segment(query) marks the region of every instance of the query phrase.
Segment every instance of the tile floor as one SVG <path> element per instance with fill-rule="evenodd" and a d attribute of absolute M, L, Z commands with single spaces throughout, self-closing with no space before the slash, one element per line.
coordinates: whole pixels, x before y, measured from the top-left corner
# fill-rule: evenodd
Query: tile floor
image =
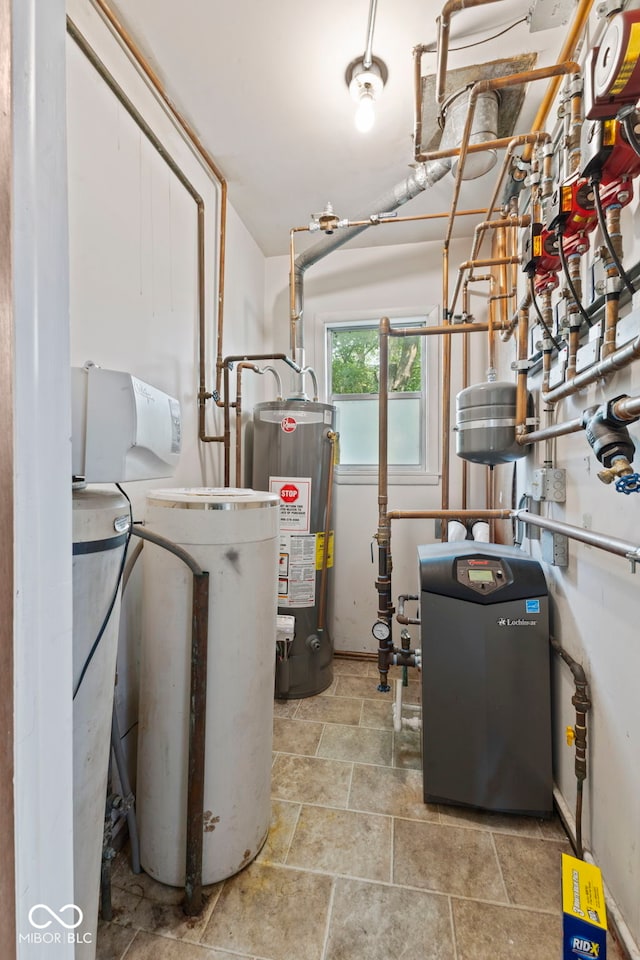
<path fill-rule="evenodd" d="M 559 823 L 469 811 L 422 802 L 419 734 L 412 731 L 393 733 L 390 696 L 377 694 L 375 664 L 336 659 L 334 684 L 322 695 L 304 700 L 275 702 L 271 833 L 257 860 L 238 875 L 208 890 L 208 902 L 201 918 L 186 919 L 180 909 L 182 891 L 160 885 L 144 875 L 131 875 L 125 856 L 118 857 L 113 874 L 114 922 L 100 924 L 97 960 L 389 960 L 537 960 L 561 957 L 560 853 L 571 850 Z M 406 702 L 419 702 L 419 683 L 411 681 Z M 611 940 L 608 960 L 621 960 L 622 955 Z"/>

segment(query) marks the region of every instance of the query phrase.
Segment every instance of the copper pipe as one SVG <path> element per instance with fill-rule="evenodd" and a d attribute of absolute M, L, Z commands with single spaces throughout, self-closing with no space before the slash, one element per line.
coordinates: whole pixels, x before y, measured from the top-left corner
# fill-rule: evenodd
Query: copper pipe
<path fill-rule="evenodd" d="M 580 334 L 580 327 L 575 325 L 571 325 L 569 330 L 568 351 L 567 359 L 566 380 L 571 380 L 576 376 L 577 354 L 579 348 Z"/>
<path fill-rule="evenodd" d="M 617 267 L 608 253 L 607 282 L 605 300 L 605 315 L 602 357 L 608 356 L 616 350 L 616 331 L 619 315 L 620 281 L 620 275 Z M 621 262 L 622 258 L 622 236 L 620 228 L 620 206 L 607 206 L 606 213 L 606 228 L 611 240 L 614 250 Z M 596 184 L 595 189 L 599 189 Z"/>
<path fill-rule="evenodd" d="M 576 376 L 577 352 L 579 347 L 581 319 L 578 302 L 582 295 L 581 259 L 579 254 L 573 254 L 568 259 L 569 276 L 573 284 L 577 299 L 570 297 L 569 304 L 569 337 L 566 379 L 571 380 Z"/>
<path fill-rule="evenodd" d="M 482 80 L 474 84 L 469 94 L 467 114 L 461 144 L 448 225 L 445 237 L 445 245 L 450 242 L 462 181 L 465 161 L 468 152 L 472 152 L 473 145 L 469 143 L 477 99 L 483 93 L 520 85 L 551 76 L 580 71 L 579 65 L 570 61 L 552 66 L 491 79 Z M 484 141 L 484 149 L 490 149 L 496 145 L 497 141 Z"/>
<path fill-rule="evenodd" d="M 460 264 L 459 269 L 463 271 L 477 267 L 482 267 L 482 268 L 504 264 L 520 263 L 520 256 L 508 257 L 494 257 L 487 259 L 480 259 L 464 261 Z"/>
<path fill-rule="evenodd" d="M 550 377 L 551 373 L 552 345 L 551 340 L 545 334 L 543 337 L 543 364 L 542 397 L 549 389 Z M 541 304 L 540 308 L 542 316 L 546 323 L 549 330 L 551 330 L 553 322 L 553 310 L 550 290 L 546 290 L 542 293 Z"/>
<path fill-rule="evenodd" d="M 422 109 L 423 101 L 421 64 L 422 54 L 427 51 L 428 47 L 421 45 L 416 45 L 413 50 L 414 84 L 414 156 L 417 159 L 421 151 L 422 139 Z"/>
<path fill-rule="evenodd" d="M 447 336 L 455 334 L 462 334 L 478 332 L 488 332 L 489 328 L 488 323 L 479 323 L 474 321 L 468 323 L 442 324 L 425 327 L 403 328 L 392 328 L 389 333 L 390 337 L 425 336 Z"/>
<path fill-rule="evenodd" d="M 569 396 L 574 394 L 584 387 L 596 382 L 610 374 L 626 367 L 640 356 L 640 335 L 632 341 L 626 344 L 596 364 L 578 374 L 569 382 L 564 383 L 542 395 L 544 401 L 548 403 L 554 403 Z"/>
<path fill-rule="evenodd" d="M 488 511 L 492 512 L 494 509 L 494 467 L 490 465 L 486 467 L 485 493 L 486 505 Z M 489 522 L 489 536 L 490 542 L 494 542 L 495 534 L 495 517 L 490 517 Z"/>
<path fill-rule="evenodd" d="M 501 334 L 501 339 L 503 342 L 507 342 L 513 334 L 518 322 L 519 310 L 530 306 L 531 302 L 531 296 L 530 291 L 527 291 L 520 303 L 518 310 L 514 311 L 511 319 L 506 327 Z"/>
<path fill-rule="evenodd" d="M 451 17 L 461 10 L 493 2 L 497 0 L 447 0 L 436 22 L 438 31 L 437 46 L 436 91 L 436 105 L 441 108 L 445 99 L 445 85 L 448 54 L 448 48 Z"/>
<path fill-rule="evenodd" d="M 500 318 L 503 325 L 508 324 L 508 313 L 506 300 L 502 298 L 507 292 L 507 264 L 501 263 L 498 267 L 498 289 L 501 297 L 500 304 Z M 492 252 L 500 259 L 506 259 L 507 252 L 506 247 L 506 236 L 504 230 L 501 229 L 494 234 L 492 248 Z"/>
<path fill-rule="evenodd" d="M 581 132 L 583 123 L 582 102 L 582 90 L 577 85 L 578 81 L 574 77 L 574 82 L 570 100 L 570 126 L 569 149 L 569 172 L 574 173 L 580 165 L 581 153 Z"/>
<path fill-rule="evenodd" d="M 228 189 L 225 177 L 193 128 L 177 108 L 166 92 L 161 81 L 144 56 L 134 40 L 105 0 L 92 0 L 98 8 L 149 81 L 158 96 L 173 118 L 182 130 L 203 162 L 220 186 L 221 194 L 221 205 L 219 231 L 217 335 L 216 384 L 216 392 L 220 394 L 220 383 L 222 368 L 222 356 L 225 288 L 226 238 L 227 199 Z M 199 387 L 199 401 L 202 405 L 211 395 L 207 393 L 205 380 L 201 373 Z M 204 442 L 219 441 L 221 437 L 207 437 L 204 431 L 204 411 L 200 428 L 200 440 Z M 204 335 L 198 344 L 201 355 L 205 355 Z"/>
<path fill-rule="evenodd" d="M 444 336 L 442 342 L 442 432 L 441 505 L 443 510 L 449 507 L 450 461 L 451 392 L 451 369 L 452 365 L 451 336 Z M 443 306 L 442 321 L 444 326 L 449 325 L 450 321 L 448 302 L 449 257 L 448 243 L 444 243 L 443 250 L 442 299 Z M 445 535 L 443 528 L 442 538 L 444 541 Z"/>
<path fill-rule="evenodd" d="M 332 431 L 328 431 L 326 438 L 330 444 L 330 456 L 328 476 L 328 484 L 325 511 L 324 540 L 319 593 L 319 600 L 317 624 L 317 632 L 324 631 L 326 615 L 327 585 L 329 551 L 331 528 L 331 519 L 334 475 L 336 442 L 338 435 Z"/>
<path fill-rule="evenodd" d="M 390 521 L 405 519 L 435 519 L 444 520 L 457 519 L 461 520 L 470 519 L 482 520 L 501 519 L 509 519 L 512 515 L 512 511 L 508 509 L 472 509 L 464 510 L 448 509 L 444 510 L 433 509 L 424 511 L 414 510 L 398 510 L 389 512 L 387 516 Z"/>
<path fill-rule="evenodd" d="M 529 328 L 529 306 L 524 306 L 520 308 L 518 317 L 517 366 L 515 426 L 516 436 L 526 433 L 527 405 L 528 348 Z"/>
<path fill-rule="evenodd" d="M 578 40 L 586 25 L 594 0 L 579 0 L 577 11 L 564 44 L 558 56 L 558 62 L 568 61 L 573 57 Z M 545 127 L 548 115 L 556 95 L 561 78 L 557 75 L 549 84 L 532 124 L 531 132 L 541 131 Z M 530 161 L 532 149 L 529 145 L 523 152 L 523 160 Z"/>

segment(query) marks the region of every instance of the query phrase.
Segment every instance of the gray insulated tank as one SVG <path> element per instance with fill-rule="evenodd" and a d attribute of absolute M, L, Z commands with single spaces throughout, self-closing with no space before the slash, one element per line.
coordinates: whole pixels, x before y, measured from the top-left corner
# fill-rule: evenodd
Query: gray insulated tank
<path fill-rule="evenodd" d="M 252 487 L 270 491 L 280 496 L 279 613 L 295 617 L 294 641 L 277 640 L 275 696 L 280 699 L 296 699 L 318 694 L 331 684 L 333 677 L 333 647 L 326 623 L 326 603 L 333 565 L 333 533 L 331 516 L 327 525 L 327 509 L 334 444 L 330 441 L 335 427 L 336 407 L 329 404 L 299 400 L 265 402 L 256 406 L 254 412 Z M 326 525 L 330 530 L 323 598 L 322 593 L 323 543 Z"/>
<path fill-rule="evenodd" d="M 459 457 L 474 462 L 489 465 L 511 462 L 526 455 L 529 448 L 517 443 L 515 431 L 516 419 L 516 386 L 511 382 L 485 382 L 471 386 L 459 392 L 456 398 L 456 452 Z M 528 395 L 527 416 L 532 414 L 532 397 Z"/>

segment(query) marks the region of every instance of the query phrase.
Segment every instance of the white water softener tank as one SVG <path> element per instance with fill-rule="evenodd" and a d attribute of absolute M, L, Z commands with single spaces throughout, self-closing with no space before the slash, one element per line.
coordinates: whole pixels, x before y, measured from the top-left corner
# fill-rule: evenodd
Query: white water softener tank
<path fill-rule="evenodd" d="M 130 521 L 128 502 L 121 494 L 89 489 L 73 491 L 73 691 L 74 881 L 74 902 L 83 911 L 83 925 L 79 928 L 75 955 L 78 960 L 92 960 L 95 956 L 106 793 L 117 648 L 120 601 L 120 574 Z M 112 604 L 110 616 L 100 639 L 99 635 Z"/>
<path fill-rule="evenodd" d="M 207 885 L 235 874 L 256 856 L 266 838 L 270 822 L 270 794 L 275 640 L 276 636 L 279 498 L 273 494 L 245 489 L 190 488 L 153 491 L 147 494 L 146 528 L 182 546 L 209 574 L 209 612 L 202 880 Z M 142 866 L 155 880 L 180 887 L 185 883 L 188 748 L 192 619 L 192 572 L 183 562 L 162 548 L 146 542 L 143 554 L 143 625 L 139 719 L 137 802 Z"/>

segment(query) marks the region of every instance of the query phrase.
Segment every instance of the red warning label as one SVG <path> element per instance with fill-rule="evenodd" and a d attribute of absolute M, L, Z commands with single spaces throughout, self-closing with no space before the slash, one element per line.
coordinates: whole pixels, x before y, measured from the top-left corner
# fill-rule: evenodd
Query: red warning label
<path fill-rule="evenodd" d="M 286 483 L 280 489 L 280 498 L 285 503 L 292 504 L 296 502 L 300 495 L 299 487 L 292 483 Z"/>
<path fill-rule="evenodd" d="M 280 531 L 309 534 L 310 527 L 311 478 L 270 477 L 270 491 L 277 494 L 280 499 Z"/>

